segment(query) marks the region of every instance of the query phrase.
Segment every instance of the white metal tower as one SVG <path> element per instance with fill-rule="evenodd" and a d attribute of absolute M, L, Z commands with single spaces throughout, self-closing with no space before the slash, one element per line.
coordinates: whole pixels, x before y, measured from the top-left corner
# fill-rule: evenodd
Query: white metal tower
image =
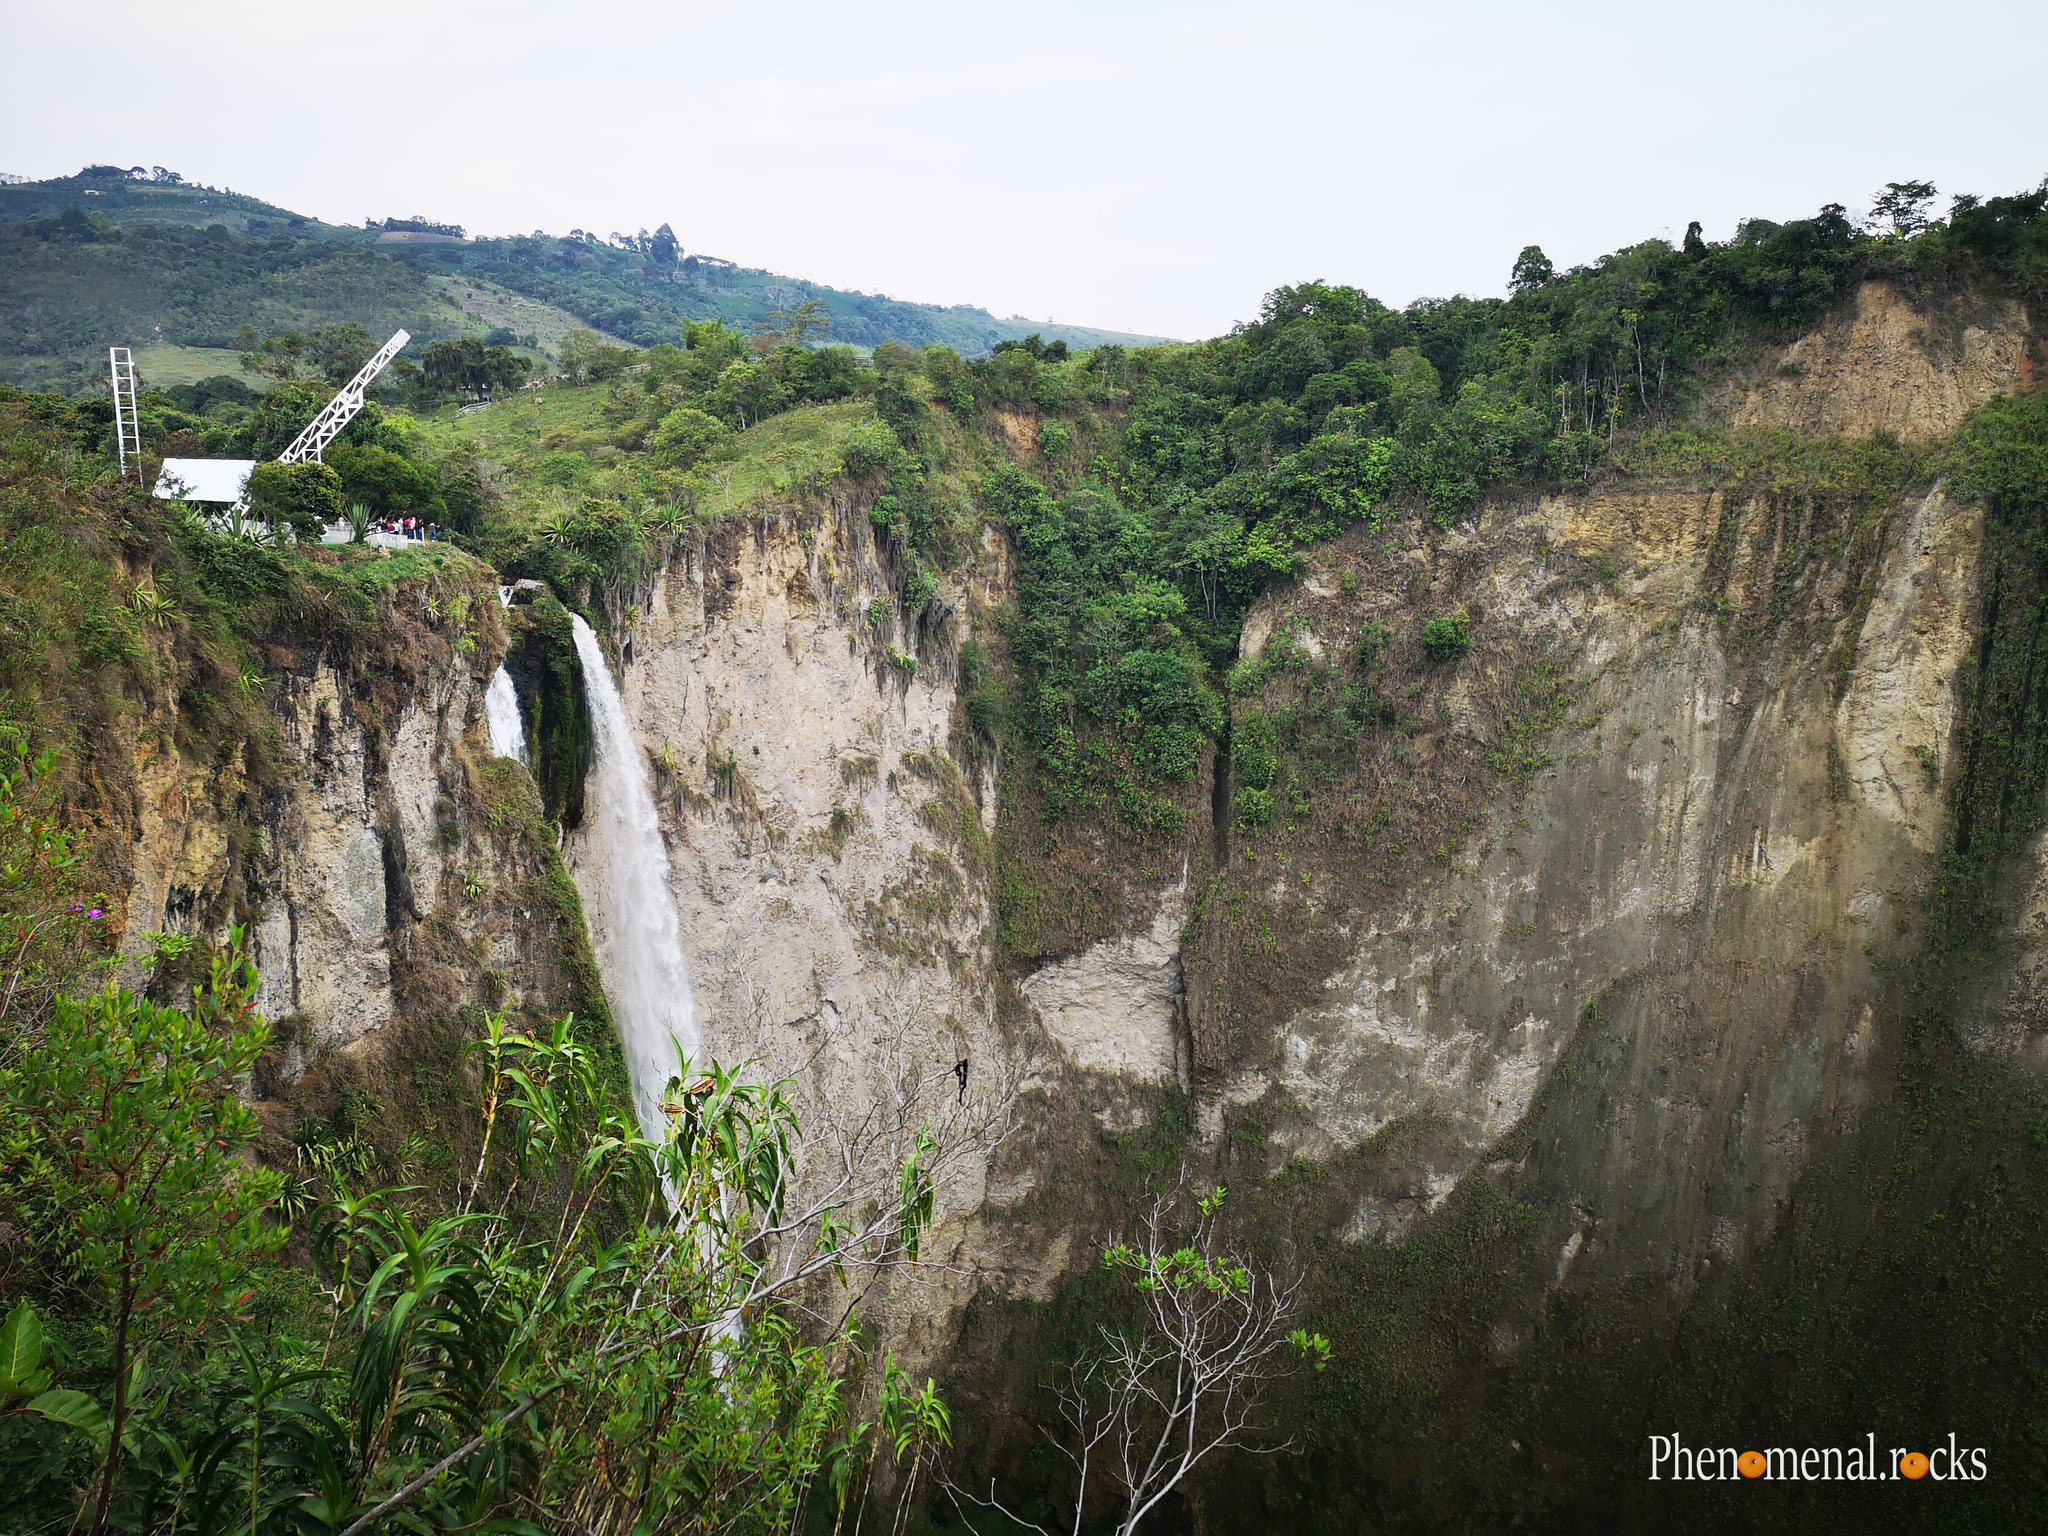
<path fill-rule="evenodd" d="M 130 349 L 124 345 L 109 348 L 120 474 L 125 477 L 133 463 L 137 476 L 141 473 L 142 450 L 136 402 L 136 379 Z"/>
<path fill-rule="evenodd" d="M 368 387 L 410 341 L 409 333 L 401 328 L 379 349 L 278 457 L 277 462 L 288 464 L 321 460 L 324 451 L 363 407 Z M 249 512 L 247 489 L 230 512 L 230 518 L 237 518 Z"/>
<path fill-rule="evenodd" d="M 368 387 L 409 342 L 410 334 L 401 328 L 385 343 L 279 456 L 278 462 L 286 464 L 320 460 L 325 450 L 363 407 Z"/>

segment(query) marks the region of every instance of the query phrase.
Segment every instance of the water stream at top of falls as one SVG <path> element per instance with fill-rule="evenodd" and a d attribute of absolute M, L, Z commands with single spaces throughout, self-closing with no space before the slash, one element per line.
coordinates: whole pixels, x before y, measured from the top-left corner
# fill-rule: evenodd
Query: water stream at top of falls
<path fill-rule="evenodd" d="M 501 664 L 493 675 L 485 696 L 485 712 L 494 754 L 501 758 L 511 758 L 523 763 L 529 762 L 516 690 L 510 675 Z"/>
<path fill-rule="evenodd" d="M 598 640 L 583 618 L 572 615 L 572 628 L 592 718 L 596 753 L 575 875 L 586 905 L 600 921 L 599 963 L 629 1071 L 639 1120 L 647 1135 L 660 1140 L 667 1128 L 659 1107 L 663 1090 L 679 1068 L 677 1046 L 685 1056 L 696 1056 L 699 1046 L 690 981 L 682 950 L 678 912 L 668 885 L 668 862 L 646 764 Z"/>

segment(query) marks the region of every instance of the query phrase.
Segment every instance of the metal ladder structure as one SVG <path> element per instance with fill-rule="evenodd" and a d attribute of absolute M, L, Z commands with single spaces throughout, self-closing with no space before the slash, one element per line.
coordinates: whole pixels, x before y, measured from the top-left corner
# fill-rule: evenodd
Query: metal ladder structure
<path fill-rule="evenodd" d="M 109 348 L 119 466 L 122 477 L 129 475 L 131 462 L 138 477 L 142 471 L 142 453 L 136 399 L 136 377 L 130 349 L 124 345 Z"/>

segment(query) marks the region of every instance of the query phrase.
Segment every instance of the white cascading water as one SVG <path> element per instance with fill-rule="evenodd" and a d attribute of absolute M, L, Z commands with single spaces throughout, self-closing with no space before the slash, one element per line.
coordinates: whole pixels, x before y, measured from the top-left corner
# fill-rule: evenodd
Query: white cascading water
<path fill-rule="evenodd" d="M 648 1136 L 660 1140 L 667 1129 L 660 1108 L 662 1091 L 678 1069 L 677 1044 L 686 1056 L 696 1056 L 699 1047 L 690 982 L 680 942 L 680 923 L 668 883 L 667 858 L 647 769 L 607 663 L 593 631 L 581 617 L 570 616 L 593 724 L 595 753 L 582 834 L 584 849 L 576 861 L 578 886 L 606 939 L 598 957 L 628 1067 L 641 1126 Z"/>
<path fill-rule="evenodd" d="M 485 709 L 493 752 L 497 757 L 514 759 L 524 764 L 529 762 L 516 690 L 509 674 L 502 665 L 496 671 L 488 687 L 485 700 Z"/>

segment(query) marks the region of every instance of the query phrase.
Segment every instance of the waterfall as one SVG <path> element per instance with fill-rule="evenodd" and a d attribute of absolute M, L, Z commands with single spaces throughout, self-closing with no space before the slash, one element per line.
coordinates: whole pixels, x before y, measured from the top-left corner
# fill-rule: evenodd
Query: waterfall
<path fill-rule="evenodd" d="M 504 666 L 500 664 L 489 684 L 485 699 L 485 709 L 493 751 L 496 756 L 528 763 L 528 755 L 516 691 L 511 678 Z"/>
<path fill-rule="evenodd" d="M 676 1041 L 692 1057 L 699 1047 L 690 982 L 681 947 L 679 918 L 668 884 L 668 864 L 646 765 L 596 636 L 582 618 L 572 615 L 572 627 L 595 733 L 595 758 L 576 873 L 580 889 L 601 939 L 598 957 L 627 1063 L 640 1122 L 647 1135 L 659 1139 L 667 1127 L 659 1108 L 662 1091 L 678 1068 Z"/>

